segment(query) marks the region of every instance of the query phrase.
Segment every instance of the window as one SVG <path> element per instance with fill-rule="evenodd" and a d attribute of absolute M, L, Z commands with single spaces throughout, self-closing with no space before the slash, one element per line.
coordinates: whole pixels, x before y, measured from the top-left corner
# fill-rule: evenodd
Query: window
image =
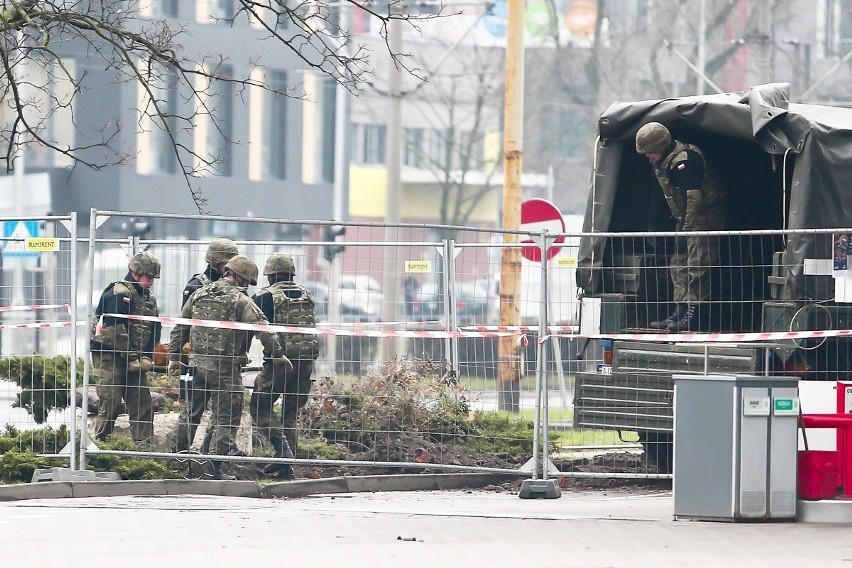
<path fill-rule="evenodd" d="M 26 115 L 31 127 L 37 130 L 40 136 L 60 147 L 70 148 L 75 145 L 75 127 L 73 121 L 73 114 L 76 73 L 76 61 L 72 58 L 64 58 L 61 66 L 54 60 L 47 58 L 33 57 L 27 67 L 28 78 L 25 85 L 19 86 L 22 90 L 22 96 L 31 100 Z M 30 167 L 66 167 L 73 165 L 73 160 L 67 156 L 34 142 L 30 142 L 27 147 L 27 162 Z M 14 115 L 9 107 L 4 105 L 0 110 L 0 128 L 11 131 Z M 0 84 L 6 83 L 4 79 L 0 79 Z M 24 134 L 22 141 L 27 138 Z"/>
<path fill-rule="evenodd" d="M 208 155 L 214 161 L 213 168 L 218 175 L 230 176 L 232 172 L 232 152 L 231 143 L 233 127 L 233 109 L 234 87 L 230 81 L 222 79 L 230 79 L 232 75 L 232 68 L 227 65 L 222 65 L 215 74 L 219 79 L 212 79 L 210 87 L 210 98 L 208 102 L 209 111 L 214 114 L 208 115 L 207 140 L 206 138 Z"/>
<path fill-rule="evenodd" d="M 418 168 L 422 166 L 422 161 L 424 130 L 421 128 L 404 128 L 403 159 L 403 165 Z"/>
<path fill-rule="evenodd" d="M 138 107 L 140 111 L 139 131 L 137 135 L 137 171 L 141 174 L 175 173 L 177 166 L 174 141 L 171 136 L 177 137 L 177 76 L 172 69 L 154 69 L 148 76 L 149 83 L 147 91 L 141 84 L 138 88 Z"/>
<path fill-rule="evenodd" d="M 482 136 L 478 133 L 475 139 L 472 130 L 459 133 L 456 150 L 456 162 L 455 167 L 461 170 L 468 171 L 477 170 L 481 168 L 484 162 L 484 142 Z"/>
<path fill-rule="evenodd" d="M 266 117 L 263 126 L 262 161 L 262 175 L 264 179 L 285 179 L 286 167 L 286 129 L 287 123 L 286 108 L 287 96 L 267 90 L 264 91 L 263 110 Z M 286 91 L 286 73 L 282 71 L 268 71 L 267 76 L 267 85 L 271 88 L 282 92 Z"/>
<path fill-rule="evenodd" d="M 333 182 L 334 178 L 336 129 L 337 85 L 336 81 L 326 77 L 323 84 L 322 117 L 324 135 L 322 142 L 322 179 L 326 182 Z"/>
<path fill-rule="evenodd" d="M 308 184 L 332 181 L 334 172 L 335 112 L 335 83 L 322 73 L 306 71 L 303 75 L 303 86 L 305 97 L 302 103 L 302 182 Z"/>
<path fill-rule="evenodd" d="M 169 17 L 174 18 L 178 16 L 177 5 L 177 0 L 149 0 L 141 2 L 140 11 L 143 16 L 150 17 Z"/>
<path fill-rule="evenodd" d="M 288 28 L 289 20 L 287 11 L 282 6 L 278 4 L 278 0 L 261 0 L 257 2 L 255 12 L 249 16 L 249 20 L 250 24 L 253 28 L 260 29 L 267 27 L 279 31 L 281 31 Z M 337 8 L 329 7 L 330 15 Z"/>
<path fill-rule="evenodd" d="M 157 109 L 151 109 L 160 114 L 154 120 L 151 131 L 152 138 L 151 147 L 153 158 L 154 171 L 161 173 L 174 173 L 176 169 L 176 160 L 174 144 L 168 132 L 177 137 L 177 79 L 173 72 L 168 72 L 162 74 L 153 86 L 152 92 L 156 98 Z"/>
<path fill-rule="evenodd" d="M 444 169 L 449 167 L 447 153 L 447 131 L 439 129 L 431 129 L 429 139 L 428 159 L 431 167 L 438 169 Z"/>
<path fill-rule="evenodd" d="M 817 28 L 818 56 L 825 58 L 843 57 L 852 47 L 852 0 L 820 0 L 817 16 Z"/>
<path fill-rule="evenodd" d="M 228 23 L 235 16 L 234 9 L 234 0 L 199 0 L 196 10 L 196 18 L 199 22 L 206 23 L 214 23 L 218 21 L 222 21 L 222 23 Z"/>
<path fill-rule="evenodd" d="M 273 179 L 285 179 L 287 174 L 288 107 L 287 84 L 288 76 L 284 71 L 255 67 L 250 74 L 250 79 L 254 84 L 249 87 L 249 118 L 248 173 L 249 179 L 257 181 Z"/>
<path fill-rule="evenodd" d="M 385 159 L 386 129 L 385 125 L 366 124 L 361 126 L 361 162 L 364 164 L 384 164 Z"/>
<path fill-rule="evenodd" d="M 214 18 L 224 19 L 233 17 L 233 12 L 234 8 L 233 4 L 233 0 L 210 0 L 210 15 Z"/>

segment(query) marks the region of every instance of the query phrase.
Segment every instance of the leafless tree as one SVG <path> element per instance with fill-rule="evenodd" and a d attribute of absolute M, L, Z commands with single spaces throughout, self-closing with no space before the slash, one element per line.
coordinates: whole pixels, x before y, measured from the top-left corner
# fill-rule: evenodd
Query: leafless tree
<path fill-rule="evenodd" d="M 432 138 L 427 145 L 403 141 L 408 151 L 416 154 L 421 167 L 431 172 L 438 186 L 439 224 L 461 226 L 469 224 L 470 218 L 484 197 L 495 191 L 494 176 L 502 170 L 501 145 L 493 154 L 487 151 L 489 136 L 495 141 L 500 140 L 504 62 L 502 50 L 474 45 L 452 48 L 454 54 L 441 66 L 441 71 L 431 75 L 413 91 L 407 95 L 406 101 L 420 105 L 428 119 Z M 453 238 L 453 234 L 440 234 L 438 238 Z M 412 59 L 418 61 L 416 54 Z"/>
<path fill-rule="evenodd" d="M 592 152 L 598 117 L 612 102 L 662 98 L 695 94 L 699 91 L 697 75 L 685 62 L 698 63 L 698 38 L 701 32 L 699 0 L 664 0 L 635 3 L 628 9 L 622 1 L 594 0 L 596 18 L 590 38 L 575 38 L 567 42 L 556 36 L 541 48 L 527 50 L 527 75 L 525 164 L 540 171 L 553 164 L 561 193 L 558 200 L 565 210 L 582 211 L 588 187 Z M 742 50 L 751 48 L 751 58 L 761 43 L 769 40 L 758 28 L 756 2 L 748 0 L 705 0 L 704 36 L 705 56 L 703 70 L 714 84 L 725 86 L 726 65 Z M 773 22 L 780 22 L 791 17 L 791 0 L 768 0 L 772 5 Z M 770 57 L 775 57 L 780 47 L 770 44 Z M 712 86 L 705 83 L 700 91 L 713 92 Z M 578 139 L 586 146 L 576 147 Z"/>
<path fill-rule="evenodd" d="M 180 133 L 191 130 L 199 119 L 208 119 L 221 134 L 214 97 L 221 82 L 230 83 L 236 97 L 252 86 L 287 96 L 301 96 L 297 89 L 273 84 L 250 74 L 235 76 L 221 72 L 228 61 L 227 55 L 188 53 L 180 43 L 190 31 L 176 20 L 151 17 L 144 10 L 155 0 L 0 0 L 0 156 L 7 171 L 13 170 L 18 146 L 40 146 L 63 156 L 73 165 L 81 164 L 96 169 L 129 162 L 134 156 L 121 146 L 120 132 L 129 126 L 108 122 L 82 138 L 84 143 L 69 143 L 56 137 L 48 126 L 52 117 L 64 112 L 77 130 L 83 128 L 74 115 L 74 102 L 86 88 L 87 70 L 74 69 L 65 51 L 71 47 L 86 60 L 88 67 L 106 71 L 114 82 L 136 83 L 141 89 L 138 129 L 159 129 L 168 137 L 197 207 L 203 212 L 205 201 L 196 178 L 215 171 L 223 157 L 202 154 L 183 142 Z M 402 0 L 369 2 L 313 0 L 234 0 L 232 13 L 216 19 L 225 24 L 248 21 L 261 32 L 262 40 L 294 53 L 304 66 L 327 75 L 356 93 L 369 75 L 370 50 L 355 42 L 349 30 L 338 25 L 340 5 L 362 11 L 385 24 L 397 18 L 416 27 L 418 21 L 436 16 L 409 12 Z M 175 83 L 185 104 L 177 111 L 161 95 L 164 80 Z M 391 56 L 408 69 L 404 54 L 391 52 Z M 261 54 L 257 54 L 248 67 L 265 64 Z"/>

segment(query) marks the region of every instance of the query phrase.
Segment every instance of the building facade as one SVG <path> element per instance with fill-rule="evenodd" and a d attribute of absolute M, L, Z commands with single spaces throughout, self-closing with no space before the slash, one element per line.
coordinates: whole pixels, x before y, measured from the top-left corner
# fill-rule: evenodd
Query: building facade
<path fill-rule="evenodd" d="M 333 81 L 308 65 L 246 16 L 231 19 L 235 9 L 234 0 L 143 0 L 139 7 L 142 18 L 164 20 L 170 27 L 185 29 L 177 38 L 188 58 L 208 61 L 204 68 L 217 76 L 233 78 L 249 77 L 293 94 L 285 97 L 263 89 L 220 80 L 197 85 L 204 98 L 189 101 L 173 77 L 166 72 L 152 83 L 152 94 L 160 103 L 160 111 L 175 115 L 167 119 L 178 143 L 203 156 L 216 156 L 215 162 L 203 175 L 186 180 L 179 159 L 191 165 L 192 155 L 175 153 L 171 138 L 156 124 L 149 97 L 134 81 L 120 81 L 86 45 L 62 43 L 63 62 L 84 78 L 83 89 L 75 98 L 69 112 L 55 114 L 49 121 L 64 141 L 79 147 L 112 135 L 113 154 L 99 147 L 83 154 L 94 163 L 108 163 L 122 158 L 127 164 L 96 169 L 71 164 L 67 157 L 32 147 L 25 157 L 27 172 L 48 172 L 51 180 L 51 212 L 79 211 L 83 225 L 90 209 L 191 214 L 200 213 L 187 184 L 197 190 L 205 201 L 203 209 L 213 215 L 307 219 L 331 219 L 335 128 L 335 90 Z M 208 228 L 171 219 L 152 222 L 148 236 L 180 235 L 195 238 L 217 235 L 239 238 L 279 237 L 283 235 L 240 235 L 234 226 L 211 218 Z M 216 114 L 216 124 L 198 108 L 203 104 Z M 227 54 L 221 61 L 212 53 Z M 75 128 L 69 124 L 72 111 Z"/>

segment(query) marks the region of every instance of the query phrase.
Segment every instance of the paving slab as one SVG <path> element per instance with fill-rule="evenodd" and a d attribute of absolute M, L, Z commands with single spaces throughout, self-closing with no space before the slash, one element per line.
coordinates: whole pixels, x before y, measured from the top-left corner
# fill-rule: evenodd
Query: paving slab
<path fill-rule="evenodd" d="M 39 499 L 0 503 L 0 566 L 86 566 L 92 568 L 121 566 L 150 566 L 164 563 L 198 566 L 248 566 L 282 562 L 302 566 L 392 567 L 498 566 L 577 567 L 655 567 L 659 566 L 781 568 L 852 566 L 852 525 L 781 522 L 734 523 L 673 520 L 673 495 L 667 491 L 563 491 L 562 498 L 523 500 L 513 491 L 469 489 L 437 491 L 336 493 L 289 499 L 264 499 L 203 495 L 93 497 L 85 499 Z"/>

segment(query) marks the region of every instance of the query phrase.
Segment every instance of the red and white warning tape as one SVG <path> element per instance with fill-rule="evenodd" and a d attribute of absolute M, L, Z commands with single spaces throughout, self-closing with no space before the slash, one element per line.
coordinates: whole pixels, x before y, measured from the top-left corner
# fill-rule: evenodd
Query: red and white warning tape
<path fill-rule="evenodd" d="M 13 306 L 0 306 L 0 312 L 25 311 L 35 311 L 53 309 L 66 309 L 70 312 L 70 304 L 45 304 L 43 305 L 35 305 Z"/>
<path fill-rule="evenodd" d="M 31 323 L 9 324 L 4 324 L 0 325 L 0 329 L 39 329 L 50 328 L 71 327 L 73 322 L 67 321 L 63 321 L 61 322 L 49 322 Z"/>
<path fill-rule="evenodd" d="M 157 321 L 169 325 L 183 325 L 278 333 L 297 333 L 325 335 L 376 337 L 407 337 L 412 338 L 487 337 L 521 336 L 523 330 L 532 331 L 536 327 L 510 326 L 480 326 L 489 331 L 436 331 L 363 329 L 359 328 L 345 329 L 323 325 L 315 327 L 301 327 L 266 324 L 253 324 L 228 321 L 220 321 L 184 318 L 112 314 L 108 314 L 114 317 L 148 321 Z M 840 337 L 852 337 L 852 329 L 844 330 L 825 330 L 778 332 L 710 333 L 678 333 L 597 334 L 561 333 L 546 335 L 540 338 L 539 342 L 555 337 L 570 338 L 589 338 L 670 342 L 696 342 L 733 343 Z M 566 326 L 573 330 L 577 328 Z"/>
<path fill-rule="evenodd" d="M 474 331 L 487 332 L 491 331 L 506 332 L 536 332 L 539 330 L 539 326 L 497 326 L 491 325 L 481 326 L 472 325 L 468 326 L 460 326 L 459 329 L 465 331 Z M 550 332 L 568 332 L 569 334 L 573 334 L 577 332 L 579 328 L 576 326 L 557 326 L 547 326 L 547 330 Z"/>
<path fill-rule="evenodd" d="M 70 313 L 70 304 L 41 304 L 39 305 L 4 306 L 0 306 L 0 313 L 19 312 L 26 312 L 48 310 L 65 309 Z M 67 327 L 71 327 L 72 323 L 68 320 L 63 322 L 40 322 L 36 323 L 32 322 L 24 323 L 8 323 L 0 324 L 0 330 L 5 329 L 37 329 Z"/>
<path fill-rule="evenodd" d="M 551 337 L 583 338 L 643 341 L 678 342 L 736 343 L 766 341 L 843 337 L 852 337 L 852 329 L 844 329 L 842 330 L 821 330 L 778 332 L 711 333 L 658 333 L 624 334 L 555 334 L 542 337 L 539 341 L 547 340 Z"/>
<path fill-rule="evenodd" d="M 439 338 L 486 337 L 517 336 L 523 335 L 517 332 L 502 331 L 484 332 L 454 331 L 389 330 L 367 329 L 358 328 L 346 329 L 324 325 L 319 325 L 315 327 L 302 327 L 267 324 L 254 324 L 230 321 L 219 321 L 187 318 L 117 314 L 104 314 L 112 317 L 146 321 L 156 321 L 168 325 L 183 325 L 236 330 L 278 333 L 298 333 L 318 335 L 377 337 Z"/>

